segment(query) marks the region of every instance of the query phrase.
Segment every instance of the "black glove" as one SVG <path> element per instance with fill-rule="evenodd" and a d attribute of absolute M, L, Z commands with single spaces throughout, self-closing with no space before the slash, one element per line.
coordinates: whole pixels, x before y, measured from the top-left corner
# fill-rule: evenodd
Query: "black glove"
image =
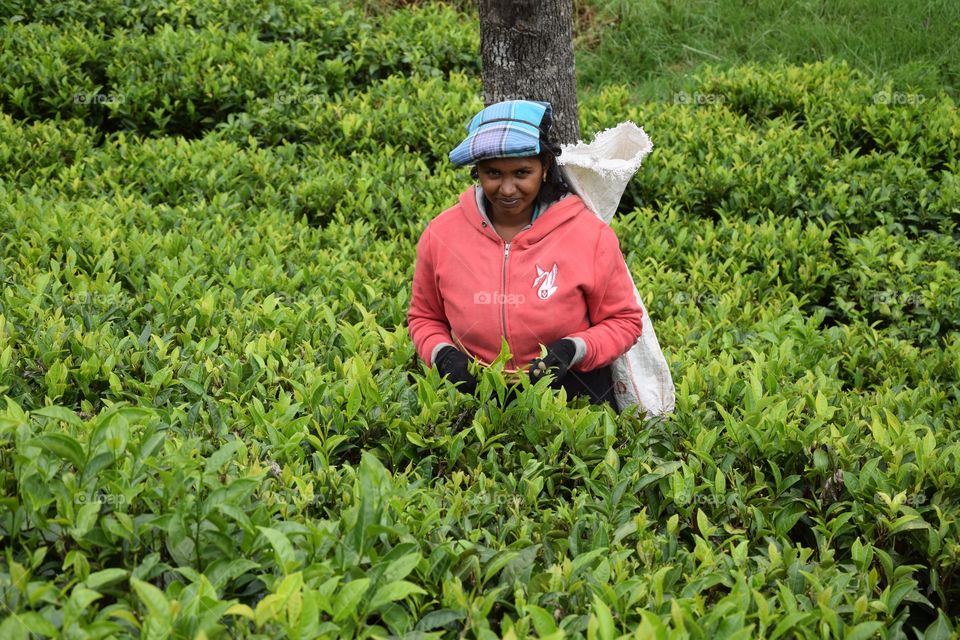
<path fill-rule="evenodd" d="M 447 345 L 438 352 L 434 362 L 441 376 L 447 375 L 450 381 L 462 392 L 468 394 L 473 394 L 477 388 L 477 379 L 467 370 L 468 359 L 466 355 L 455 347 Z"/>
<path fill-rule="evenodd" d="M 576 353 L 576 344 L 572 339 L 564 338 L 547 346 L 547 355 L 542 358 L 535 358 L 530 363 L 529 377 L 534 384 L 548 373 L 553 373 L 557 382 L 563 379 L 571 367 L 571 363 Z"/>

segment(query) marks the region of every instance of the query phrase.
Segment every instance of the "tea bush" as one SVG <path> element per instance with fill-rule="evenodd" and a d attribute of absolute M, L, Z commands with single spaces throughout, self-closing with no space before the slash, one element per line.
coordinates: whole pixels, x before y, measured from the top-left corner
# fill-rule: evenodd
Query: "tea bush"
<path fill-rule="evenodd" d="M 477 35 L 454 9 L 436 3 L 391 13 L 372 23 L 347 7 L 291 0 L 280 7 L 273 3 L 254 5 L 226 0 L 214 3 L 182 3 L 172 10 L 163 3 L 138 3 L 134 9 L 119 2 L 99 2 L 101 14 L 85 10 L 86 3 L 42 3 L 32 10 L 17 5 L 7 9 L 2 36 L 7 45 L 0 54 L 0 108 L 16 118 L 29 120 L 76 115 L 104 129 L 195 137 L 236 113 L 255 112 L 257 101 L 273 105 L 322 102 L 348 88 L 358 88 L 400 72 L 442 77 L 452 72 L 478 73 Z"/>
<path fill-rule="evenodd" d="M 632 183 L 613 225 L 677 382 L 677 409 L 671 416 L 647 421 L 520 381 L 516 401 L 503 408 L 505 354 L 481 374 L 477 397 L 463 395 L 418 360 L 404 325 L 417 238 L 428 221 L 453 203 L 470 178 L 444 158 L 481 102 L 473 26 L 451 9 L 430 4 L 369 18 L 331 3 L 212 3 L 101 0 L 91 3 L 5 3 L 0 106 L 0 501 L 0 635 L 7 637 L 639 637 L 952 637 L 959 613 L 960 374 L 957 128 L 956 106 L 942 94 L 911 105 L 874 97 L 885 90 L 840 63 L 709 71 L 688 89 L 710 100 L 635 103 L 624 86 L 581 95 L 582 129 L 589 133 L 631 118 L 650 133 L 656 147 Z M 124 102 L 80 105 L 70 95 L 119 89 Z"/>
<path fill-rule="evenodd" d="M 91 122 L 100 122 L 104 107 L 97 97 L 103 82 L 103 73 L 99 63 L 104 47 L 103 40 L 80 24 L 66 23 L 57 26 L 40 23 L 5 22 L 0 27 L 0 38 L 5 44 L 0 56 L 0 105 L 5 113 L 20 119 L 62 117 L 90 118 Z M 118 98 L 103 91 L 104 101 Z"/>

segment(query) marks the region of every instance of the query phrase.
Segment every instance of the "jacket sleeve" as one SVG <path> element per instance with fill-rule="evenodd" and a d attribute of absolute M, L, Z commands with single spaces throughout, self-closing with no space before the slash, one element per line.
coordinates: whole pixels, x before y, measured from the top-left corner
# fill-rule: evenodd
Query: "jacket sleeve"
<path fill-rule="evenodd" d="M 576 371 L 588 371 L 608 365 L 625 352 L 638 340 L 642 332 L 643 311 L 634 294 L 634 286 L 619 246 L 618 238 L 611 228 L 604 226 L 599 236 L 594 261 L 595 266 L 593 287 L 587 292 L 587 304 L 591 325 L 588 329 L 571 334 L 571 338 L 582 338 L 586 345 L 586 355 L 572 368 Z"/>
<path fill-rule="evenodd" d="M 434 353 L 439 345 L 453 343 L 448 322 L 444 314 L 442 299 L 437 284 L 431 230 L 428 225 L 418 241 L 417 252 L 410 307 L 407 314 L 408 332 L 420 357 L 431 367 Z"/>

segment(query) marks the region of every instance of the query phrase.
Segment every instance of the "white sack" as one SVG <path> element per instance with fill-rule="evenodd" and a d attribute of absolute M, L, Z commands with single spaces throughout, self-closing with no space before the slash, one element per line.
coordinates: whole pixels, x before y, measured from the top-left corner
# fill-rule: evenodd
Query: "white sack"
<path fill-rule="evenodd" d="M 591 144 L 564 145 L 557 161 L 567 182 L 573 190 L 598 217 L 608 224 L 612 219 L 628 182 L 640 166 L 643 159 L 652 149 L 652 143 L 644 131 L 631 122 L 624 122 L 595 136 Z M 637 413 L 644 411 L 650 416 L 672 412 L 675 405 L 675 389 L 667 363 L 657 340 L 651 320 L 634 282 L 634 294 L 643 311 L 642 335 L 630 349 L 614 361 L 611 366 L 616 401 L 621 409 L 637 404 Z"/>
<path fill-rule="evenodd" d="M 652 143 L 643 129 L 630 122 L 625 122 L 599 133 L 591 144 L 562 145 L 558 163 L 568 184 L 605 223 L 610 224 L 629 181 L 639 168 L 643 159 L 652 149 Z"/>

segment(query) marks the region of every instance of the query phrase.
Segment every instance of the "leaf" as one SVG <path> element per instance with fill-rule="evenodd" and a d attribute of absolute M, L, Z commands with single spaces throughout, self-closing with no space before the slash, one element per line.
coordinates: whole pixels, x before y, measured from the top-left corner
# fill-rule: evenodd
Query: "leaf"
<path fill-rule="evenodd" d="M 674 514 L 668 519 L 667 526 L 667 530 L 670 535 L 676 535 L 678 530 L 679 522 L 679 514 Z"/>
<path fill-rule="evenodd" d="M 416 446 L 421 447 L 426 447 L 427 445 L 426 441 L 417 433 L 412 431 L 407 431 L 405 435 L 408 441 Z"/>
<path fill-rule="evenodd" d="M 464 612 L 451 609 L 441 609 L 425 614 L 416 625 L 416 631 L 430 631 L 435 629 L 442 628 L 452 623 L 463 619 L 466 616 Z"/>
<path fill-rule="evenodd" d="M 827 469 L 829 467 L 830 461 L 826 451 L 818 448 L 814 452 L 813 456 L 814 462 L 814 467 L 818 470 L 822 471 Z"/>
<path fill-rule="evenodd" d="M 526 605 L 526 613 L 530 616 L 538 636 L 547 636 L 557 632 L 557 628 L 553 616 L 543 608 L 533 605 Z"/>
<path fill-rule="evenodd" d="M 292 573 L 298 566 L 298 562 L 293 548 L 290 542 L 284 534 L 274 529 L 261 526 L 257 526 L 261 533 L 267 538 L 274 550 L 278 567 L 286 574 Z"/>
<path fill-rule="evenodd" d="M 178 380 L 179 384 L 192 393 L 201 397 L 205 395 L 205 389 L 201 384 L 194 380 L 193 380 L 183 378 Z"/>
<path fill-rule="evenodd" d="M 69 599 L 69 606 L 79 610 L 87 609 L 93 602 L 102 598 L 102 594 L 96 591 L 91 590 L 81 586 L 77 586 L 72 592 Z"/>
<path fill-rule="evenodd" d="M 827 420 L 831 418 L 833 413 L 830 409 L 827 399 L 820 389 L 818 390 L 815 399 L 815 410 L 817 417 Z"/>
<path fill-rule="evenodd" d="M 46 406 L 32 411 L 31 414 L 38 415 L 65 422 L 73 426 L 82 427 L 84 422 L 72 411 L 64 407 L 58 406 Z"/>
<path fill-rule="evenodd" d="M 690 492 L 688 492 L 684 473 L 679 471 L 673 473 L 670 477 L 671 494 L 674 501 L 677 505 L 685 505 L 689 503 L 691 498 Z"/>
<path fill-rule="evenodd" d="M 411 553 L 398 558 L 390 563 L 384 571 L 381 580 L 385 583 L 389 583 L 406 578 L 419 563 L 421 561 L 421 557 L 419 553 Z"/>
<path fill-rule="evenodd" d="M 370 579 L 366 578 L 361 578 L 349 582 L 343 585 L 334 602 L 333 607 L 333 618 L 334 622 L 339 622 L 345 620 L 351 613 L 355 613 L 357 608 L 370 584 Z"/>
<path fill-rule="evenodd" d="M 798 611 L 795 611 L 782 618 L 775 628 L 769 640 L 775 640 L 780 637 L 788 631 L 798 625 L 804 622 L 809 618 L 812 618 L 812 614 Z"/>
<path fill-rule="evenodd" d="M 609 608 L 597 594 L 594 594 L 592 610 L 589 621 L 587 634 L 588 640 L 592 640 L 595 638 L 599 640 L 612 640 L 616 637 L 615 632 L 615 627 L 612 615 Z"/>
<path fill-rule="evenodd" d="M 80 444 L 74 438 L 62 433 L 49 433 L 37 437 L 31 443 L 49 452 L 70 463 L 78 470 L 82 470 L 86 459 L 84 451 Z"/>
<path fill-rule="evenodd" d="M 97 590 L 101 587 L 115 583 L 126 578 L 128 574 L 128 570 L 117 568 L 111 568 L 95 572 L 88 576 L 84 583 L 89 589 Z"/>
<path fill-rule="evenodd" d="M 115 459 L 114 453 L 110 451 L 104 451 L 94 456 L 84 467 L 82 478 L 85 481 L 96 476 L 96 474 L 113 463 Z"/>
<path fill-rule="evenodd" d="M 924 633 L 923 640 L 948 640 L 953 637 L 953 627 L 949 619 L 942 610 L 938 610 L 938 615 L 936 620 L 930 625 L 926 629 Z"/>
<path fill-rule="evenodd" d="M 681 467 L 682 463 L 678 461 L 674 461 L 665 463 L 659 466 L 656 470 L 641 477 L 639 481 L 634 484 L 634 491 L 638 492 L 645 487 L 667 476 L 672 474 Z"/>
<path fill-rule="evenodd" d="M 10 616 L 18 618 L 21 625 L 33 635 L 49 637 L 58 637 L 60 634 L 55 626 L 36 612 L 28 611 L 30 612 L 20 613 Z"/>
<path fill-rule="evenodd" d="M 617 529 L 614 533 L 613 544 L 615 545 L 621 542 L 625 538 L 633 534 L 637 531 L 637 523 L 635 519 L 631 519 L 619 527 Z"/>
<path fill-rule="evenodd" d="M 601 547 L 578 555 L 573 559 L 570 574 L 571 578 L 576 575 L 579 570 L 583 567 L 589 566 L 596 559 L 608 553 L 607 547 Z"/>
<path fill-rule="evenodd" d="M 698 508 L 696 517 L 698 529 L 703 537 L 707 538 L 716 532 L 717 528 L 710 523 L 709 519 L 703 510 Z"/>
<path fill-rule="evenodd" d="M 280 597 L 286 605 L 287 618 L 292 624 L 296 624 L 299 620 L 303 606 L 303 577 L 300 572 L 296 572 L 285 577 L 276 590 L 278 597 Z"/>
<path fill-rule="evenodd" d="M 131 577 L 130 582 L 140 600 L 146 607 L 150 615 L 160 618 L 168 618 L 170 615 L 170 605 L 164 593 L 159 589 L 150 583 Z"/>
<path fill-rule="evenodd" d="M 869 621 L 863 622 L 848 630 L 844 635 L 845 640 L 866 640 L 874 637 L 876 632 L 883 627 L 884 623 L 881 621 Z"/>
<path fill-rule="evenodd" d="M 75 522 L 75 526 L 70 531 L 71 535 L 74 539 L 79 541 L 92 529 L 96 522 L 99 515 L 100 507 L 100 502 L 94 501 L 83 505 L 78 511 Z"/>
<path fill-rule="evenodd" d="M 234 615 L 243 617 L 253 621 L 255 617 L 253 610 L 248 605 L 237 603 L 230 606 L 224 613 L 224 615 Z"/>
<path fill-rule="evenodd" d="M 505 549 L 496 553 L 488 565 L 484 574 L 483 582 L 486 583 L 509 562 L 519 554 L 519 552 Z"/>
<path fill-rule="evenodd" d="M 276 594 L 269 594 L 258 601 L 254 616 L 255 623 L 257 627 L 262 627 L 268 623 L 279 618 L 284 603 L 282 598 Z"/>
<path fill-rule="evenodd" d="M 208 457 L 204 470 L 204 475 L 210 475 L 218 473 L 221 468 L 231 460 L 236 452 L 244 446 L 243 441 L 239 439 L 234 439 L 224 444 L 215 452 Z"/>
<path fill-rule="evenodd" d="M 928 523 L 917 515 L 907 514 L 898 518 L 891 526 L 889 530 L 890 535 L 904 531 L 929 528 L 931 526 Z"/>
<path fill-rule="evenodd" d="M 384 605 L 407 597 L 414 594 L 426 594 L 427 592 L 417 585 L 407 581 L 401 580 L 384 585 L 378 589 L 369 604 L 367 611 L 372 613 Z"/>
<path fill-rule="evenodd" d="M 359 385 L 354 383 L 351 387 L 348 396 L 347 404 L 345 410 L 345 414 L 348 419 L 351 419 L 356 416 L 362 401 L 362 397 Z"/>

